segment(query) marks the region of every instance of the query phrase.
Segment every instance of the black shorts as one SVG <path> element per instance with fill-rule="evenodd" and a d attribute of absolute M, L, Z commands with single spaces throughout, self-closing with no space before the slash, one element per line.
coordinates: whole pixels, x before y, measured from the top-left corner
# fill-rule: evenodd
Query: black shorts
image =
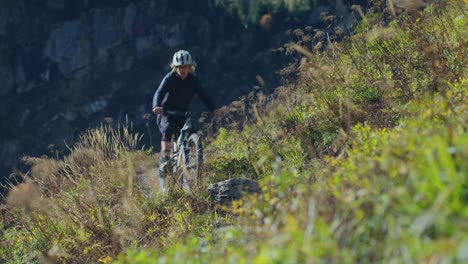
<path fill-rule="evenodd" d="M 162 141 L 171 141 L 173 135 L 176 134 L 180 133 L 180 131 L 184 125 L 186 121 L 186 117 L 169 117 L 165 115 L 158 115 L 157 119 L 157 123 L 160 131 L 162 135 Z"/>

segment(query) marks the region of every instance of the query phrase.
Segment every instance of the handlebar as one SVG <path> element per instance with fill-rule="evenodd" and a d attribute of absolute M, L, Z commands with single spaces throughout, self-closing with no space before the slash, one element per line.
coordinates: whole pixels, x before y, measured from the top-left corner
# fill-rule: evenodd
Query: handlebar
<path fill-rule="evenodd" d="M 171 110 L 167 110 L 163 109 L 162 112 L 163 115 L 171 116 L 182 117 L 189 117 L 191 114 L 191 112 L 175 111 Z"/>

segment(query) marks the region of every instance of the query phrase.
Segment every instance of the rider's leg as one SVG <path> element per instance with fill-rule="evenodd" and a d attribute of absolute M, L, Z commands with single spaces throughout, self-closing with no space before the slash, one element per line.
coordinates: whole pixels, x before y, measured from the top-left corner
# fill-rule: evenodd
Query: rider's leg
<path fill-rule="evenodd" d="M 160 160 L 158 171 L 159 179 L 160 183 L 161 191 L 166 192 L 166 181 L 167 171 L 169 166 L 170 160 L 170 153 L 171 145 L 170 141 L 171 136 L 170 123 L 167 117 L 162 115 L 158 115 L 157 122 L 160 131 L 162 135 L 161 145 Z"/>
<path fill-rule="evenodd" d="M 167 191 L 166 190 L 166 177 L 170 169 L 170 159 L 171 161 L 170 153 L 172 145 L 171 142 L 173 135 L 179 131 L 183 125 L 186 119 L 172 119 L 165 116 L 160 115 L 158 118 L 158 125 L 160 130 L 162 134 L 161 148 L 160 161 L 159 171 L 160 185 L 163 192 Z"/>
<path fill-rule="evenodd" d="M 166 179 L 170 160 L 170 156 L 171 142 L 169 141 L 161 141 L 161 148 L 160 159 L 159 172 L 160 186 L 163 191 L 165 191 L 166 183 Z"/>

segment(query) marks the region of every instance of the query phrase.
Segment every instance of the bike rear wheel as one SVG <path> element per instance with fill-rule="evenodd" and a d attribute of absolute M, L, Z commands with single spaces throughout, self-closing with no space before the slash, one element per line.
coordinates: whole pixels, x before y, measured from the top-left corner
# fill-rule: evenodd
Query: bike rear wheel
<path fill-rule="evenodd" d="M 183 163 L 180 167 L 181 171 L 181 178 L 183 182 L 184 188 L 190 192 L 197 188 L 201 186 L 202 180 L 203 153 L 201 137 L 199 134 L 193 133 L 188 137 L 186 142 L 183 148 L 185 150 L 182 152 L 183 158 Z"/>

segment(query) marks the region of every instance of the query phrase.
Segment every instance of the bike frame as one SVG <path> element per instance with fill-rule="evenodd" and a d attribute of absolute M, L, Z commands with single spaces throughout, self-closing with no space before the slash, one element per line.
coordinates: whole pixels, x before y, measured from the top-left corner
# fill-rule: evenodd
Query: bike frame
<path fill-rule="evenodd" d="M 176 140 L 172 142 L 172 149 L 174 154 L 177 153 L 177 157 L 178 156 L 182 154 L 180 151 L 181 150 L 185 151 L 187 146 L 186 145 L 188 136 L 189 136 L 192 131 L 191 121 L 189 116 L 186 121 L 183 127 L 180 131 L 178 136 Z M 186 163 L 186 155 L 182 155 L 184 164 Z M 178 159 L 176 165 L 179 166 L 182 164 L 178 164 Z"/>
<path fill-rule="evenodd" d="M 170 163 L 172 175 L 171 175 L 175 182 L 174 184 L 182 183 L 188 179 L 182 179 L 189 173 L 186 167 L 187 161 L 187 141 L 193 130 L 192 131 L 191 112 L 168 111 L 165 111 L 164 114 L 171 116 L 185 117 L 186 120 L 184 125 L 178 134 L 174 134 L 171 142 L 172 146 L 171 161 Z M 177 175 L 180 168 L 183 171 L 182 178 Z M 189 193 L 191 191 L 189 187 L 188 189 Z"/>

